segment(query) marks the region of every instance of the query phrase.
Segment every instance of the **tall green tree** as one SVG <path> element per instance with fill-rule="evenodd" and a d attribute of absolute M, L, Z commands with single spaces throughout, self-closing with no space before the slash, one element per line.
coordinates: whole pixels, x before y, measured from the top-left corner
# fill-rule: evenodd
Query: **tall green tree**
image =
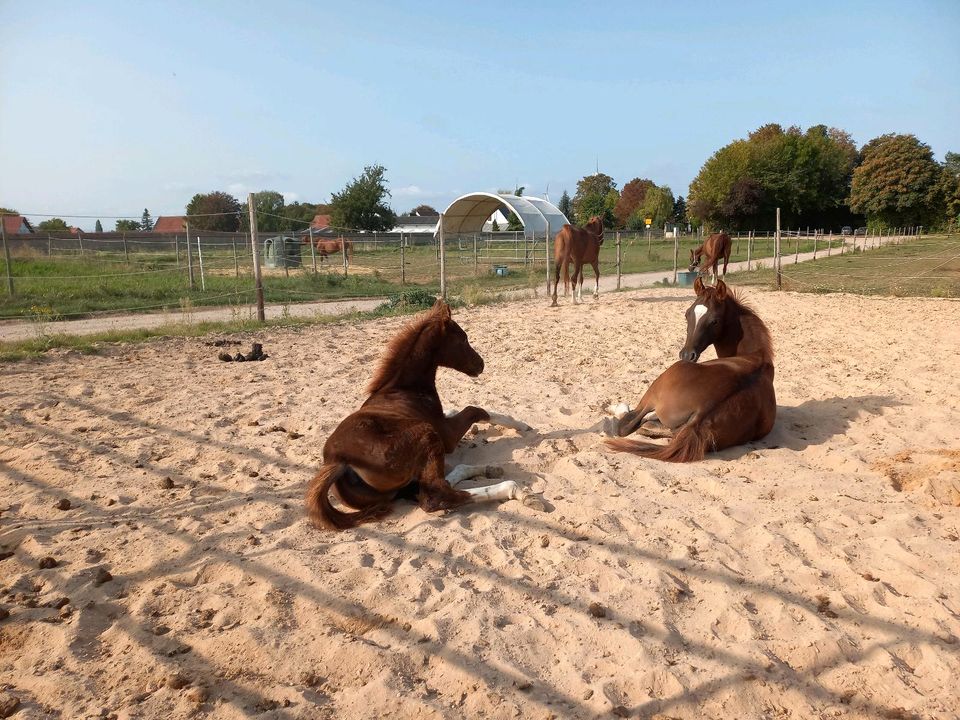
<path fill-rule="evenodd" d="M 430 217 L 439 216 L 439 212 L 431 206 L 426 204 L 421 204 L 409 211 L 408 215 L 424 217 Z"/>
<path fill-rule="evenodd" d="M 956 229 L 960 224 L 960 153 L 946 152 L 942 182 L 946 208 L 946 218 L 949 228 Z"/>
<path fill-rule="evenodd" d="M 103 233 L 103 229 L 101 221 L 99 219 L 96 221 L 95 228 L 95 232 L 99 233 Z"/>
<path fill-rule="evenodd" d="M 198 193 L 193 196 L 186 206 L 185 210 L 191 230 L 206 232 L 220 231 L 225 232 L 235 232 L 239 229 L 244 208 L 236 198 L 226 192 L 218 191 L 213 191 L 206 193 Z"/>
<path fill-rule="evenodd" d="M 141 220 L 141 227 L 142 231 L 147 232 L 152 232 L 154 224 L 150 214 L 147 208 L 144 209 Z"/>
<path fill-rule="evenodd" d="M 116 221 L 115 226 L 115 231 L 120 232 L 137 232 L 141 230 L 141 225 L 139 221 L 128 219 L 121 219 Z"/>
<path fill-rule="evenodd" d="M 598 173 L 593 175 L 585 176 L 578 182 L 577 191 L 572 201 L 572 208 L 578 225 L 585 225 L 592 216 L 602 217 L 605 227 L 612 228 L 616 226 L 616 219 L 613 210 L 619 200 L 619 195 L 616 184 L 611 177 L 603 173 Z"/>
<path fill-rule="evenodd" d="M 59 218 L 52 218 L 42 221 L 37 225 L 37 229 L 44 232 L 69 232 L 69 227 L 63 219 Z"/>
<path fill-rule="evenodd" d="M 386 169 L 380 165 L 366 166 L 361 176 L 350 181 L 341 192 L 333 194 L 331 198 L 331 216 L 332 224 L 337 227 L 359 229 L 371 231 L 384 231 L 392 229 L 396 223 L 396 215 L 386 202 L 390 195 L 386 178 Z"/>
<path fill-rule="evenodd" d="M 683 195 L 679 195 L 675 201 L 674 204 L 671 220 L 678 225 L 685 225 L 688 223 L 686 202 Z"/>
<path fill-rule="evenodd" d="M 861 150 L 862 161 L 853 174 L 850 196 L 850 205 L 853 210 L 866 216 L 869 223 L 878 223 L 888 227 L 915 225 L 931 226 L 943 221 L 946 211 L 943 183 L 943 167 L 934 160 L 930 147 L 910 134 L 887 134 L 869 141 Z"/>
<path fill-rule="evenodd" d="M 565 189 L 562 194 L 557 207 L 569 220 L 573 220 L 572 212 L 571 199 L 566 189 Z"/>
<path fill-rule="evenodd" d="M 280 232 L 292 229 L 296 224 L 285 218 L 285 202 L 281 193 L 270 190 L 255 192 L 254 207 L 257 219 L 258 232 Z M 240 219 L 240 228 L 245 231 L 249 231 L 249 215 L 248 211 L 242 211 Z"/>
<path fill-rule="evenodd" d="M 673 214 L 674 198 L 672 191 L 668 186 L 655 186 L 647 191 L 643 204 L 639 209 L 645 223 L 646 218 L 652 218 L 651 228 L 661 229 L 665 223 L 669 221 Z"/>

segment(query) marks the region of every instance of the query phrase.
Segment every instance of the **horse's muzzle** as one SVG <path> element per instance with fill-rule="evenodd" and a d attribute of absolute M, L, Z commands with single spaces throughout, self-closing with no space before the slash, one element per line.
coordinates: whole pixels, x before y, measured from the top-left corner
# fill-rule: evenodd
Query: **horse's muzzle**
<path fill-rule="evenodd" d="M 695 350 L 682 349 L 679 356 L 682 361 L 693 362 L 697 362 L 699 355 Z"/>

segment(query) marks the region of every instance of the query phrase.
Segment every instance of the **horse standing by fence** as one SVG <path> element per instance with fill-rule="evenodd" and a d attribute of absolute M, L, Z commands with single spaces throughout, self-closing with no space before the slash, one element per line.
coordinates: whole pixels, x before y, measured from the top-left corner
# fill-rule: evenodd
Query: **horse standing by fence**
<path fill-rule="evenodd" d="M 314 246 L 321 263 L 330 255 L 342 253 L 345 248 L 348 261 L 352 259 L 352 248 L 353 244 L 351 240 L 341 237 L 334 239 L 329 239 L 317 238 L 314 242 Z M 303 243 L 308 245 L 310 241 L 309 237 L 304 237 Z"/>
<path fill-rule="evenodd" d="M 622 437 L 604 441 L 611 449 L 665 461 L 682 462 L 702 460 L 706 453 L 762 438 L 772 430 L 776 414 L 772 341 L 762 320 L 719 280 L 715 287 L 706 286 L 698 276 L 694 286 L 698 297 L 687 311 L 687 336 L 679 360 L 653 382 L 633 411 L 622 405 L 614 409 L 618 417 L 609 430 Z M 621 438 L 635 431 L 651 437 L 672 437 L 666 446 Z M 700 355 L 711 343 L 715 346 L 718 358 L 701 364 L 696 362 Z"/>
<path fill-rule="evenodd" d="M 701 274 L 712 266 L 715 284 L 718 279 L 718 264 L 721 257 L 723 258 L 723 276 L 725 276 L 732 248 L 732 240 L 726 232 L 722 232 L 710 234 L 704 243 L 690 252 L 690 264 L 688 269 L 692 272 L 699 267 Z M 705 262 L 701 263 L 701 255 L 706 257 Z"/>
<path fill-rule="evenodd" d="M 604 239 L 603 223 L 601 217 L 593 216 L 583 229 L 569 224 L 564 225 L 554 238 L 555 262 L 554 283 L 552 306 L 556 306 L 559 281 L 562 267 L 564 277 L 565 297 L 569 289 L 569 263 L 574 262 L 573 282 L 573 302 L 578 303 L 578 281 L 579 283 L 579 301 L 582 302 L 583 266 L 586 262 L 591 264 L 596 275 L 595 299 L 599 297 L 599 251 Z"/>
<path fill-rule="evenodd" d="M 436 387 L 437 367 L 448 367 L 476 378 L 484 369 L 483 359 L 470 345 L 465 331 L 452 319 L 449 305 L 438 300 L 434 308 L 404 329 L 391 341 L 379 368 L 367 389 L 370 395 L 359 410 L 343 420 L 327 440 L 323 452 L 324 461 L 305 494 L 309 520 L 317 527 L 340 530 L 385 517 L 397 496 L 415 497 L 423 510 L 429 512 L 454 508 L 474 501 L 519 499 L 533 507 L 540 505 L 538 498 L 512 480 L 481 488 L 456 489 L 454 485 L 473 476 L 499 477 L 503 473 L 499 467 L 458 465 L 446 476 L 443 457 L 454 450 L 468 429 L 479 421 L 519 430 L 530 430 L 528 426 L 510 417 L 470 405 L 454 415 L 445 416 Z M 343 512 L 330 504 L 330 489 L 357 512 Z"/>

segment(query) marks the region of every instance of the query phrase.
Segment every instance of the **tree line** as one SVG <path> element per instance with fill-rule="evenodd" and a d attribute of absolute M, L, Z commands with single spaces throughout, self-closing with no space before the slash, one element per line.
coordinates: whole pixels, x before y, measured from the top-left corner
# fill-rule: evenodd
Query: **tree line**
<path fill-rule="evenodd" d="M 770 123 L 716 151 L 705 163 L 690 186 L 688 212 L 690 219 L 716 228 L 735 229 L 772 227 L 776 207 L 781 208 L 781 222 L 787 226 L 827 228 L 864 225 L 890 227 L 921 226 L 936 228 L 956 221 L 960 212 L 960 155 L 948 151 L 944 164 L 936 161 L 930 147 L 911 134 L 886 134 L 873 139 L 858 149 L 848 132 L 818 124 L 804 131 L 794 126 L 786 129 Z"/>

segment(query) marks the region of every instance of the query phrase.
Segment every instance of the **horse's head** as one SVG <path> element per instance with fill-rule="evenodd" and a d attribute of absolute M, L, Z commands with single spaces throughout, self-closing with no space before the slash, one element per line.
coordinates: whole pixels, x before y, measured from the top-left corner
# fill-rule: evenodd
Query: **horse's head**
<path fill-rule="evenodd" d="M 444 300 L 438 299 L 432 311 L 435 316 L 435 332 L 437 332 L 437 344 L 436 357 L 439 366 L 448 367 L 473 377 L 479 376 L 483 372 L 484 362 L 482 358 L 470 344 L 466 332 L 452 319 L 450 307 Z"/>
<path fill-rule="evenodd" d="M 686 342 L 680 352 L 680 360 L 696 362 L 704 350 L 722 336 L 724 330 L 725 304 L 728 297 L 728 287 L 719 279 L 715 287 L 706 286 L 698 276 L 694 284 L 697 296 L 693 304 L 686 310 L 687 326 Z"/>
<path fill-rule="evenodd" d="M 598 216 L 592 216 L 586 226 L 587 230 L 598 238 L 598 245 L 602 245 L 604 240 L 604 227 L 602 218 Z"/>

